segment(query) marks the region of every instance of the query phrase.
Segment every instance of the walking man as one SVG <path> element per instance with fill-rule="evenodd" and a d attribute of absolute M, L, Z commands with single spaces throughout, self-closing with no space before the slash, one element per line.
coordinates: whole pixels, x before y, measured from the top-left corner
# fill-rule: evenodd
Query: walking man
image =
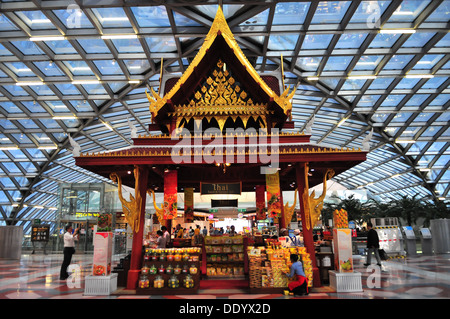
<path fill-rule="evenodd" d="M 379 238 L 377 232 L 371 227 L 373 227 L 372 223 L 368 222 L 367 225 L 368 230 L 367 241 L 367 247 L 368 249 L 366 263 L 363 265 L 368 266 L 371 264 L 371 258 L 372 252 L 374 253 L 377 261 L 377 265 L 381 267 L 381 261 L 378 250 L 379 248 Z"/>

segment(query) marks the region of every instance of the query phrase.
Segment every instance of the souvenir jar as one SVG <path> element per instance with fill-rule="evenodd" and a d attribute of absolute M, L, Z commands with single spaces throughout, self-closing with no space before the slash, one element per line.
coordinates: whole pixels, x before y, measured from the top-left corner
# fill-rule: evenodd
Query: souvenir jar
<path fill-rule="evenodd" d="M 193 288 L 194 286 L 194 280 L 191 275 L 187 274 L 183 281 L 183 284 L 185 288 Z"/>
<path fill-rule="evenodd" d="M 149 274 L 153 274 L 151 275 L 157 274 L 157 269 L 155 265 L 153 263 L 149 269 Z"/>
<path fill-rule="evenodd" d="M 162 261 L 166 261 L 166 253 L 163 251 L 162 251 L 159 257 L 159 260 Z"/>
<path fill-rule="evenodd" d="M 189 270 L 188 267 L 188 265 L 184 265 L 182 269 L 182 274 L 187 274 Z"/>
<path fill-rule="evenodd" d="M 174 255 L 172 251 L 169 251 L 167 254 L 167 261 L 173 261 L 174 259 Z"/>
<path fill-rule="evenodd" d="M 177 264 L 174 268 L 174 274 L 175 274 L 177 275 L 181 273 L 182 269 L 180 266 L 180 265 Z"/>
<path fill-rule="evenodd" d="M 162 263 L 158 269 L 158 273 L 161 274 L 165 273 L 165 268 L 163 264 Z"/>
<path fill-rule="evenodd" d="M 171 288 L 178 288 L 179 286 L 179 281 L 177 277 L 178 276 L 172 275 L 168 281 L 168 287 Z"/>
<path fill-rule="evenodd" d="M 139 281 L 139 288 L 149 288 L 150 281 L 149 280 L 148 276 L 145 275 L 141 275 Z"/>
<path fill-rule="evenodd" d="M 163 288 L 164 286 L 164 278 L 163 280 L 162 276 L 158 275 L 155 279 L 153 285 L 154 288 Z"/>
<path fill-rule="evenodd" d="M 189 254 L 186 252 L 185 252 L 182 257 L 183 262 L 184 261 L 188 261 L 189 259 Z"/>
<path fill-rule="evenodd" d="M 151 260 L 154 261 L 158 261 L 159 259 L 159 255 L 157 251 L 155 250 L 154 250 L 151 256 Z"/>
<path fill-rule="evenodd" d="M 172 265 L 168 265 L 166 269 L 166 274 L 172 274 L 174 273 L 174 269 Z"/>
<path fill-rule="evenodd" d="M 194 264 L 192 264 L 189 269 L 189 273 L 192 275 L 193 275 L 197 274 L 198 270 L 197 266 Z"/>
<path fill-rule="evenodd" d="M 178 251 L 177 251 L 174 256 L 174 260 L 177 261 L 181 261 L 182 257 L 181 253 Z"/>
<path fill-rule="evenodd" d="M 141 274 L 144 275 L 148 275 L 149 273 L 150 268 L 146 265 L 144 265 L 141 269 Z"/>

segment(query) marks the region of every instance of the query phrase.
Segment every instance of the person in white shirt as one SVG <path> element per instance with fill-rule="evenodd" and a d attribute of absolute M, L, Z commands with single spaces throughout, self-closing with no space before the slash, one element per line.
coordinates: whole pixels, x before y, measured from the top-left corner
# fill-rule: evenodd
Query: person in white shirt
<path fill-rule="evenodd" d="M 64 257 L 60 272 L 60 280 L 66 280 L 69 276 L 67 272 L 67 269 L 71 262 L 72 258 L 72 256 L 75 252 L 75 243 L 78 239 L 80 227 L 75 230 L 73 234 L 72 233 L 73 229 L 71 225 L 69 225 L 65 227 L 66 231 L 64 235 L 64 252 L 63 250 Z"/>
<path fill-rule="evenodd" d="M 168 231 L 166 226 L 162 226 L 161 229 L 161 230 L 163 233 L 163 234 L 165 241 L 165 247 L 163 248 L 169 247 L 171 240 L 171 236 L 169 232 Z"/>
<path fill-rule="evenodd" d="M 292 237 L 290 237 L 291 242 L 291 246 L 298 247 L 302 247 L 304 246 L 303 242 L 303 238 L 300 235 L 301 233 L 299 229 L 295 229 L 294 232 L 294 236 Z"/>

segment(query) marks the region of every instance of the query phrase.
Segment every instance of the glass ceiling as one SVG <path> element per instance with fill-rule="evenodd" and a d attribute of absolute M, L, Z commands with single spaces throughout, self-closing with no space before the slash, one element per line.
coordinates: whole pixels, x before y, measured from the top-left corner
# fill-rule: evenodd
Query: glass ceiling
<path fill-rule="evenodd" d="M 287 85 L 298 85 L 294 98 L 293 117 L 296 129 L 302 131 L 309 120 L 315 115 L 311 142 L 347 148 L 359 148 L 363 140 L 372 129 L 371 151 L 365 162 L 333 178 L 349 189 L 363 188 L 384 200 L 417 194 L 427 200 L 449 201 L 450 86 L 450 0 L 400 1 L 305 1 L 299 2 L 253 1 L 249 4 L 223 0 L 223 11 L 238 42 L 249 59 L 260 73 L 280 69 L 282 55 Z M 145 91 L 146 87 L 158 89 L 161 58 L 167 72 L 182 72 L 193 59 L 212 23 L 219 1 L 171 2 L 165 5 L 147 6 L 141 1 L 45 1 L 23 1 L 7 0 L 0 2 L 0 223 L 7 219 L 29 227 L 29 221 L 36 218 L 46 221 L 54 220 L 58 198 L 58 183 L 83 183 L 107 181 L 74 165 L 67 134 L 72 134 L 84 152 L 97 152 L 129 146 L 131 141 L 127 117 L 136 125 L 139 134 L 148 134 L 150 118 Z"/>

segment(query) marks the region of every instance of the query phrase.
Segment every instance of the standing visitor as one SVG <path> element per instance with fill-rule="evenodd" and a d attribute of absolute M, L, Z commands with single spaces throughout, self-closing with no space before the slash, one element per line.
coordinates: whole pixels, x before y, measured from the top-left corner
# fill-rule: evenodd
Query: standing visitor
<path fill-rule="evenodd" d="M 71 225 L 69 225 L 65 227 L 64 242 L 64 248 L 63 252 L 64 256 L 63 262 L 61 266 L 60 273 L 60 280 L 66 280 L 69 276 L 67 269 L 71 262 L 72 258 L 72 256 L 75 252 L 75 241 L 78 241 L 80 227 L 79 227 L 72 233 L 73 229 Z"/>
<path fill-rule="evenodd" d="M 162 231 L 160 230 L 158 230 L 156 234 L 157 234 L 157 239 L 156 244 L 157 242 L 157 248 L 164 248 L 166 247 L 166 243 L 164 235 Z"/>
<path fill-rule="evenodd" d="M 206 226 L 205 225 L 202 231 L 203 236 L 207 236 L 208 231 L 207 230 Z"/>
<path fill-rule="evenodd" d="M 377 261 L 377 265 L 381 267 L 381 261 L 378 250 L 380 246 L 379 245 L 379 238 L 377 232 L 371 227 L 373 227 L 372 223 L 368 222 L 367 225 L 368 232 L 367 235 L 367 248 L 368 248 L 366 261 L 365 266 L 369 266 L 371 263 L 371 258 L 372 252 L 374 253 Z"/>
<path fill-rule="evenodd" d="M 166 226 L 162 226 L 161 229 L 162 233 L 163 231 L 163 236 L 165 240 L 165 247 L 163 248 L 169 247 L 169 245 L 171 241 L 171 237 L 169 232 L 168 231 Z"/>

